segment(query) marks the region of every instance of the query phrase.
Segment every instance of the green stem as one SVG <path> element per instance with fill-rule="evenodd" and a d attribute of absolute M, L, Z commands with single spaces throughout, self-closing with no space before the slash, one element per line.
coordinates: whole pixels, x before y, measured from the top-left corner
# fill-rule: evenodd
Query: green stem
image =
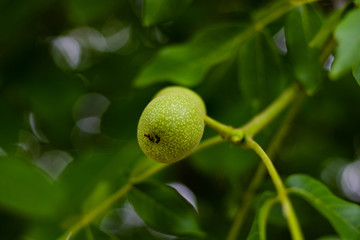
<path fill-rule="evenodd" d="M 228 236 L 228 240 L 235 240 L 239 231 L 240 231 L 243 221 L 248 212 L 250 206 L 249 202 L 251 202 L 254 196 L 256 190 L 262 181 L 264 177 L 266 172 L 266 168 L 263 164 L 259 164 L 255 174 L 248 188 L 243 197 L 242 203 L 238 210 Z M 277 150 L 284 140 L 284 138 L 289 130 L 290 126 L 290 122 L 292 122 L 296 115 L 300 107 L 303 100 L 304 96 L 300 91 L 298 91 L 297 98 L 293 108 L 289 112 L 279 130 L 273 140 L 268 150 L 268 154 L 270 158 L 274 158 Z M 331 38 L 327 43 L 323 49 L 320 58 L 320 60 L 323 64 L 327 58 L 333 50 L 336 45 Z"/>
<path fill-rule="evenodd" d="M 300 91 L 297 85 L 292 85 L 287 89 L 270 105 L 262 112 L 254 117 L 252 120 L 242 127 L 237 129 L 219 122 L 206 115 L 204 118 L 206 125 L 212 128 L 216 131 L 222 136 L 223 140 L 229 140 L 235 143 L 235 144 L 239 144 L 244 139 L 245 135 L 251 137 L 255 135 L 265 127 L 277 117 L 292 101 L 297 95 Z M 222 141 L 218 136 L 207 140 L 206 145 L 212 146 Z M 203 146 L 200 147 L 203 148 Z"/>
<path fill-rule="evenodd" d="M 219 132 L 223 136 L 215 136 L 201 142 L 199 146 L 195 149 L 194 153 L 218 144 L 222 142 L 227 139 L 229 139 L 234 142 L 241 142 L 245 134 L 255 135 L 265 127 L 282 111 L 290 104 L 294 97 L 300 93 L 300 91 L 296 85 L 292 85 L 271 104 L 264 111 L 257 115 L 248 123 L 243 127 L 236 129 L 230 126 L 225 125 L 205 115 L 205 121 L 208 126 Z M 231 139 L 234 130 L 238 130 L 236 138 Z"/>
<path fill-rule="evenodd" d="M 267 108 L 261 113 L 255 117 L 247 124 L 243 128 L 235 129 L 233 127 L 225 125 L 207 116 L 205 118 L 205 124 L 219 132 L 224 139 L 228 139 L 237 144 L 242 144 L 245 138 L 247 139 L 246 146 L 254 149 L 263 160 L 278 192 L 279 198 L 282 203 L 285 215 L 289 223 L 289 226 L 294 240 L 299 240 L 303 239 L 301 231 L 294 211 L 290 201 L 287 196 L 286 191 L 281 179 L 271 161 L 262 149 L 251 137 L 260 131 L 282 112 L 297 95 L 299 93 L 298 86 L 294 85 L 289 88 Z M 256 179 L 253 183 L 252 190 L 254 191 L 260 183 L 265 170 L 260 168 L 259 172 L 257 172 Z M 243 217 L 245 216 L 245 211 L 236 221 L 235 225 L 241 225 Z M 237 226 L 230 234 L 231 239 L 237 236 Z M 248 208 L 248 204 L 251 202 L 250 199 L 244 199 L 246 203 L 245 207 Z M 217 141 L 209 139 L 212 144 Z M 250 194 L 246 197 L 251 198 L 254 197 Z M 263 159 L 265 155 L 267 158 Z M 289 213 L 289 215 L 285 214 Z"/>
<path fill-rule="evenodd" d="M 301 5 L 318 1 L 319 0 L 291 0 L 287 2 L 279 2 L 276 9 L 272 9 L 274 10 L 269 14 L 264 14 L 258 21 L 253 24 L 254 29 L 259 31 L 263 29 L 266 26 L 282 16 L 288 12 L 295 7 Z"/>
<path fill-rule="evenodd" d="M 218 132 L 224 140 L 229 140 L 236 144 L 240 143 L 244 138 L 244 133 L 242 129 L 236 129 L 230 126 L 225 125 L 215 120 L 210 117 L 205 115 L 204 120 L 206 125 L 212 128 Z"/>
<path fill-rule="evenodd" d="M 257 168 L 249 186 L 242 198 L 242 201 L 237 212 L 227 238 L 227 240 L 235 240 L 241 228 L 246 215 L 247 215 L 249 210 L 256 191 L 260 185 L 266 173 L 266 168 L 264 164 L 260 163 Z M 304 95 L 299 92 L 294 103 L 292 107 L 288 112 L 281 125 L 281 127 L 272 140 L 267 152 L 270 158 L 273 159 L 275 156 L 279 147 L 283 144 L 284 140 L 287 135 L 290 128 L 292 122 L 297 114 L 304 99 Z"/>
<path fill-rule="evenodd" d="M 279 194 L 282 195 L 286 192 L 285 188 L 282 181 L 270 159 L 263 149 L 252 139 L 250 138 L 249 137 L 246 141 L 246 146 L 254 150 L 257 154 L 263 161 L 263 162 L 267 169 L 272 179 L 276 189 Z"/>
<path fill-rule="evenodd" d="M 292 237 L 292 239 L 297 240 L 304 240 L 303 235 L 294 210 L 290 200 L 287 194 L 286 189 L 280 177 L 270 159 L 263 149 L 251 138 L 247 138 L 246 143 L 249 148 L 253 149 L 262 160 L 265 165 L 278 193 L 278 196 L 283 208 L 283 213 L 288 222 L 288 223 Z"/>
<path fill-rule="evenodd" d="M 298 6 L 318 1 L 319 0 L 291 0 L 293 1 L 285 2 L 284 0 L 283 4 L 279 4 L 277 8 L 272 10 L 271 12 L 267 11 L 267 14 L 262 15 L 262 17 L 258 19 L 248 28 L 241 33 L 237 39 L 235 39 L 236 42 L 241 43 L 258 31 L 262 31 L 266 26 L 282 16 L 297 6 Z M 267 10 L 269 8 L 265 7 L 267 8 L 262 8 Z"/>
<path fill-rule="evenodd" d="M 260 216 L 259 223 L 258 222 L 259 226 L 260 239 L 266 239 L 266 225 L 268 217 L 272 208 L 275 204 L 279 202 L 279 199 L 277 198 L 267 200 L 260 208 L 259 211 L 259 218 Z"/>

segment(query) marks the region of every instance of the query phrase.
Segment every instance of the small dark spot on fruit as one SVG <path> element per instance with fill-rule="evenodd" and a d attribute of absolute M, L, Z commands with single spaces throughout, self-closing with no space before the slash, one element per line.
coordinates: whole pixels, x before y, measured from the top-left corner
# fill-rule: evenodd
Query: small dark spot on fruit
<path fill-rule="evenodd" d="M 148 138 L 151 142 L 158 143 L 160 142 L 160 137 L 156 135 L 155 136 L 154 138 L 151 134 L 144 134 L 144 136 Z"/>
<path fill-rule="evenodd" d="M 154 138 L 149 134 L 144 134 L 144 136 L 148 138 L 151 142 L 154 142 Z"/>
<path fill-rule="evenodd" d="M 156 135 L 155 136 L 155 143 L 159 143 L 160 141 L 160 137 Z"/>

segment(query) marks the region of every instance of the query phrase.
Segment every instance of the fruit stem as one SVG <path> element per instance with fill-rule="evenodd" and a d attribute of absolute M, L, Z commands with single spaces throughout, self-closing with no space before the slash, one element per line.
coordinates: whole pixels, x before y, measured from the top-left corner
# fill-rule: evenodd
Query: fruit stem
<path fill-rule="evenodd" d="M 278 197 L 282 205 L 283 214 L 287 220 L 291 233 L 292 239 L 297 240 L 304 240 L 303 235 L 301 229 L 291 202 L 287 194 L 287 191 L 277 171 L 269 157 L 257 142 L 250 138 L 246 138 L 246 146 L 247 146 L 255 151 L 257 155 L 261 158 L 264 164 L 265 165 L 278 193 Z"/>
<path fill-rule="evenodd" d="M 244 138 L 244 131 L 241 129 L 236 129 L 231 126 L 226 125 L 219 122 L 206 115 L 204 117 L 205 124 L 210 127 L 217 131 L 221 136 L 224 140 L 229 140 L 233 142 L 234 144 L 238 144 L 241 143 Z"/>
<path fill-rule="evenodd" d="M 236 129 L 231 126 L 226 125 L 215 120 L 210 117 L 205 115 L 204 119 L 206 125 L 212 128 L 220 134 L 222 138 L 219 138 L 218 136 L 208 139 L 204 141 L 205 147 L 202 143 L 197 148 L 204 149 L 207 145 L 212 146 L 224 140 L 229 140 L 238 145 L 242 145 L 245 136 L 253 137 L 255 135 L 265 127 L 277 117 L 294 99 L 297 96 L 301 93 L 298 86 L 295 83 L 288 88 L 270 105 L 266 109 L 256 116 L 246 124 L 242 127 Z"/>
<path fill-rule="evenodd" d="M 249 211 L 256 191 L 262 182 L 264 177 L 266 173 L 266 168 L 264 164 L 260 162 L 245 193 L 243 195 L 241 203 L 238 209 L 232 225 L 228 235 L 227 240 L 235 240 L 243 224 L 243 222 Z M 298 94 L 296 99 L 290 110 L 289 110 L 284 119 L 279 130 L 270 142 L 267 152 L 270 159 L 273 159 L 276 155 L 279 148 L 283 143 L 291 127 L 291 123 L 294 119 L 300 109 L 304 98 L 304 94 Z"/>
<path fill-rule="evenodd" d="M 286 189 L 282 181 L 270 159 L 264 151 L 252 138 L 256 134 L 260 131 L 279 115 L 294 99 L 296 96 L 300 96 L 300 92 L 298 86 L 294 84 L 290 87 L 268 107 L 262 112 L 256 116 L 248 123 L 244 126 L 238 129 L 232 127 L 219 122 L 207 116 L 204 118 L 206 125 L 212 128 L 220 134 L 223 139 L 229 140 L 238 145 L 241 145 L 245 148 L 250 148 L 254 150 L 263 161 L 273 181 L 277 191 L 279 199 L 282 204 L 284 214 L 288 222 L 292 237 L 295 240 L 302 240 L 303 236 L 290 200 L 287 195 Z M 207 145 L 212 146 L 219 138 L 215 139 L 208 139 Z"/>

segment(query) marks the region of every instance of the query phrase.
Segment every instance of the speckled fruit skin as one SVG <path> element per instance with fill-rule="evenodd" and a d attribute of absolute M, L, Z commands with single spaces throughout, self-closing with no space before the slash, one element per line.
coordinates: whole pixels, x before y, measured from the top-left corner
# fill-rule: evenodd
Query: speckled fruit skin
<path fill-rule="evenodd" d="M 137 136 L 139 145 L 143 152 L 150 158 L 159 162 L 168 163 L 179 161 L 189 155 L 199 143 L 202 137 L 204 129 L 204 116 L 195 102 L 191 99 L 189 97 L 177 94 L 170 93 L 155 98 L 150 102 L 144 110 L 140 118 L 138 125 Z"/>
<path fill-rule="evenodd" d="M 170 93 L 175 94 L 177 94 L 189 97 L 191 99 L 196 103 L 203 115 L 207 114 L 206 113 L 206 107 L 204 102 L 200 96 L 195 92 L 187 88 L 179 86 L 171 86 L 164 88 L 157 93 L 154 98 L 165 95 Z"/>

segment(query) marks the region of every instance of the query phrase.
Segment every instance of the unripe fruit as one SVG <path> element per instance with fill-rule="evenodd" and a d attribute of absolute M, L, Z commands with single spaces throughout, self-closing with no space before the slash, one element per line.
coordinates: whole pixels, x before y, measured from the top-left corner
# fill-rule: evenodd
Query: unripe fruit
<path fill-rule="evenodd" d="M 204 116 L 195 102 L 187 96 L 171 93 L 169 93 L 155 98 L 146 106 L 139 120 L 137 134 L 139 145 L 143 152 L 151 159 L 164 163 L 168 163 L 178 161 L 189 155 L 199 143 L 202 137 L 204 129 Z"/>
<path fill-rule="evenodd" d="M 203 115 L 207 114 L 206 113 L 206 107 L 204 102 L 200 96 L 195 92 L 187 88 L 179 86 L 172 86 L 164 88 L 157 93 L 154 98 L 165 95 L 170 93 L 177 94 L 189 97 L 191 99 L 196 103 Z"/>

